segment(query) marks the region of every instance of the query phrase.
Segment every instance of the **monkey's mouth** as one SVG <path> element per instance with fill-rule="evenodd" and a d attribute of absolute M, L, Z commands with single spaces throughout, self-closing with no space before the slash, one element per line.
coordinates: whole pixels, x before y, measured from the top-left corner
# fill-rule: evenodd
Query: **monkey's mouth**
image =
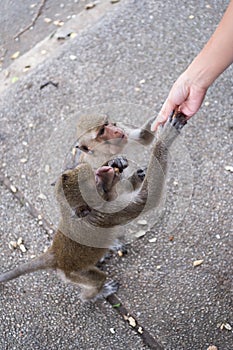
<path fill-rule="evenodd" d="M 127 138 L 126 134 L 123 133 L 121 137 L 119 139 L 119 143 L 123 143 L 121 142 L 126 143 L 128 138 Z"/>
<path fill-rule="evenodd" d="M 119 170 L 118 168 L 114 168 L 110 166 L 103 166 L 100 168 L 96 170 L 95 177 L 96 185 L 97 189 L 101 196 L 107 193 L 108 193 L 119 180 Z"/>
<path fill-rule="evenodd" d="M 100 168 L 96 170 L 96 175 L 99 176 L 103 173 L 106 173 L 114 169 L 110 166 L 104 166 L 100 167 Z"/>
<path fill-rule="evenodd" d="M 119 137 L 108 140 L 105 141 L 105 144 L 117 146 L 120 146 L 120 148 L 123 142 L 123 144 L 127 143 L 127 135 L 123 134 Z"/>
<path fill-rule="evenodd" d="M 112 182 L 115 175 L 115 170 L 110 166 L 103 166 L 97 170 L 95 174 L 95 180 L 97 185 L 98 185 L 102 182 L 104 177 L 106 177 L 108 178 L 108 182 Z"/>

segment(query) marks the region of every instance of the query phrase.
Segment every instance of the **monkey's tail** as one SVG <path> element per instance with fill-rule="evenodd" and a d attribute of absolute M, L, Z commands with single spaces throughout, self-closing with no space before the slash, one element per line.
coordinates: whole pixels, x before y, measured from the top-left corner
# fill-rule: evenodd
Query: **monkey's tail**
<path fill-rule="evenodd" d="M 55 259 L 52 253 L 53 252 L 48 251 L 47 252 L 30 261 L 20 265 L 17 267 L 7 272 L 0 274 L 0 283 L 6 282 L 16 278 L 22 275 L 33 272 L 38 270 L 50 268 L 55 268 Z"/>

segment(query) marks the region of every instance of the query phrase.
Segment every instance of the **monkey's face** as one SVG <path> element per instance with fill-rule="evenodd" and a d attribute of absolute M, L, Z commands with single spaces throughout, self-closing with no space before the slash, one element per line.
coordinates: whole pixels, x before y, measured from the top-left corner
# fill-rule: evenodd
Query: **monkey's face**
<path fill-rule="evenodd" d="M 106 154 L 115 154 L 120 153 L 128 141 L 127 135 L 123 129 L 119 127 L 115 123 L 109 122 L 106 116 L 102 124 L 100 124 L 94 128 L 86 131 L 79 139 L 79 143 L 78 148 L 84 152 L 92 155 L 97 156 L 101 153 Z"/>
<path fill-rule="evenodd" d="M 76 168 L 65 171 L 58 180 L 56 187 L 57 198 L 60 203 L 63 201 L 72 209 L 84 208 L 88 208 L 87 202 L 89 203 L 96 198 L 99 199 L 94 195 L 98 192 L 101 197 L 106 200 L 112 195 L 112 191 L 120 179 L 120 174 L 127 165 L 127 161 L 122 158 L 117 158 L 118 161 L 110 161 L 112 164 L 102 166 L 95 171 L 93 171 L 89 163 L 80 163 Z"/>
<path fill-rule="evenodd" d="M 104 124 L 99 127 L 97 131 L 96 140 L 98 143 L 102 143 L 106 145 L 107 146 L 110 153 L 113 154 L 119 153 L 124 147 L 128 141 L 127 135 L 126 134 L 123 129 L 117 126 L 116 123 L 109 122 L 107 119 Z"/>

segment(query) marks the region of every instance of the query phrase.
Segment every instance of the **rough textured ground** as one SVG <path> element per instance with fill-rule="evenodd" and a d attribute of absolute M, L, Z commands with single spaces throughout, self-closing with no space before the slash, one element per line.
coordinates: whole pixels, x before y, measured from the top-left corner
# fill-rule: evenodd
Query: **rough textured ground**
<path fill-rule="evenodd" d="M 0 105 L 1 172 L 9 177 L 14 185 L 18 187 L 32 203 L 46 215 L 48 201 L 43 204 L 40 198 L 39 174 L 44 174 L 44 170 L 39 168 L 51 149 L 54 159 L 65 156 L 74 137 L 73 123 L 80 112 L 89 109 L 105 110 L 116 115 L 118 107 L 120 120 L 138 125 L 147 117 L 158 112 L 173 82 L 201 48 L 215 28 L 228 2 L 224 1 L 203 2 L 157 1 L 130 1 L 124 1 L 95 24 L 61 47 L 43 63 L 2 93 Z M 223 325 L 233 326 L 232 289 L 232 173 L 225 168 L 232 165 L 233 102 L 232 87 L 233 72 L 231 67 L 223 74 L 209 91 L 201 110 L 185 127 L 181 143 L 185 150 L 185 157 L 179 154 L 170 171 L 164 215 L 151 232 L 130 245 L 128 254 L 125 258 L 114 257 L 104 266 L 121 284 L 118 295 L 124 305 L 151 334 L 159 338 L 166 350 L 207 350 L 208 346 L 215 345 L 221 350 L 231 350 L 233 346 L 233 333 Z M 64 285 L 56 276 L 45 273 L 38 273 L 14 281 L 1 288 L 0 304 L 2 319 L 0 327 L 0 349 L 7 349 L 146 349 L 141 339 L 129 328 L 106 302 L 95 305 L 81 304 L 73 287 Z M 1 185 L 1 229 L 0 236 L 1 272 L 43 250 L 50 243 L 44 231 L 5 187 Z M 179 176 L 185 168 L 185 159 L 191 159 L 190 172 L 186 170 L 186 181 L 190 178 L 192 191 L 186 199 Z M 7 244 L 21 235 L 28 250 L 24 254 L 17 250 L 12 253 Z M 49 85 L 40 91 L 40 86 L 49 80 L 59 83 L 58 88 Z M 203 259 L 203 264 L 194 269 L 193 261 Z M 65 133 L 70 135 L 69 142 L 62 148 Z M 156 243 L 149 242 L 152 237 L 157 237 Z M 59 164 L 52 169 L 56 174 Z M 180 203 L 179 199 L 183 194 L 185 199 Z M 182 218 L 182 213 L 186 208 L 186 215 Z M 135 230 L 140 230 L 141 226 L 137 224 Z"/>

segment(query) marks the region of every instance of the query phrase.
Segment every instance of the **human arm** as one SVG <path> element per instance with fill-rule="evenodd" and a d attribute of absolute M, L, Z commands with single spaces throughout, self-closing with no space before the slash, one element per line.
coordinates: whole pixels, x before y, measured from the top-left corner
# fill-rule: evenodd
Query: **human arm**
<path fill-rule="evenodd" d="M 168 96 L 158 116 L 152 125 L 151 130 L 155 131 L 160 124 L 164 124 L 173 110 L 178 108 L 183 113 L 188 116 L 187 120 L 196 113 L 200 107 L 204 99 L 206 92 L 209 87 L 217 78 L 233 61 L 233 0 L 231 0 L 229 5 L 223 17 L 214 33 L 201 51 L 176 81 L 172 87 Z"/>

